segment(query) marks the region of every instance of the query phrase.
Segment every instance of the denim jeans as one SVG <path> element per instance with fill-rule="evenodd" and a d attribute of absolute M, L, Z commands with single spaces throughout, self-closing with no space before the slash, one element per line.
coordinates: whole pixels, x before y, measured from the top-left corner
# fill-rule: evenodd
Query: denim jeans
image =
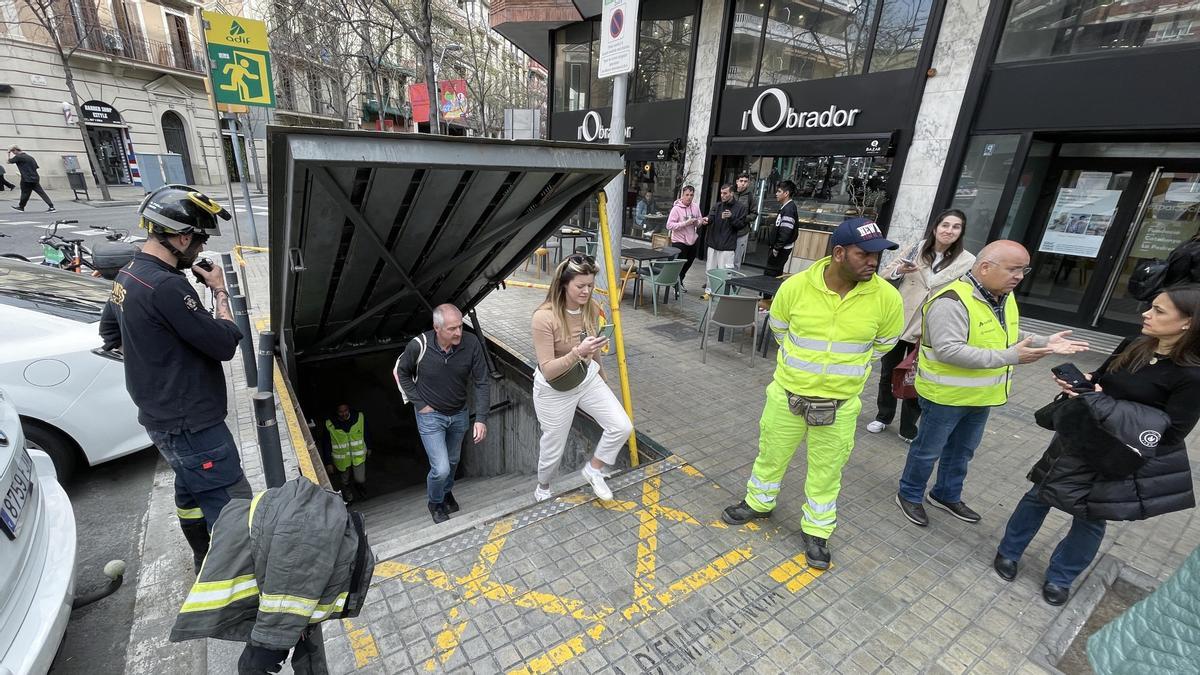
<path fill-rule="evenodd" d="M 1078 576 L 1093 560 L 1103 539 L 1107 524 L 1102 520 L 1094 521 L 1075 517 L 1069 531 L 1052 553 L 1045 576 L 1046 581 L 1062 587 L 1069 587 Z M 1018 562 L 1024 551 L 1040 529 L 1051 507 L 1037 496 L 1035 486 L 1021 498 L 1008 522 L 1004 536 L 996 551 L 1003 557 Z"/>
<path fill-rule="evenodd" d="M 434 411 L 425 413 L 415 412 L 417 425 L 430 465 L 430 470 L 427 477 L 428 501 L 434 504 L 443 504 L 446 493 L 451 491 L 454 483 L 454 475 L 460 459 L 463 439 L 468 429 L 469 412 L 465 409 L 452 415 L 447 415 Z"/>
<path fill-rule="evenodd" d="M 147 430 L 150 439 L 174 471 L 177 509 L 186 510 L 198 508 L 202 511 L 207 529 L 211 531 L 222 508 L 233 498 L 250 498 L 253 494 L 244 476 L 237 447 L 228 427 L 223 422 L 198 431 L 163 432 Z"/>
<path fill-rule="evenodd" d="M 923 414 L 917 435 L 909 449 L 905 466 L 899 485 L 899 494 L 902 499 L 914 503 L 924 502 L 924 492 L 935 463 L 938 463 L 938 479 L 930 494 L 937 499 L 947 503 L 959 502 L 969 462 L 981 440 L 991 407 L 963 406 L 948 406 L 935 403 L 922 397 L 917 397 Z"/>

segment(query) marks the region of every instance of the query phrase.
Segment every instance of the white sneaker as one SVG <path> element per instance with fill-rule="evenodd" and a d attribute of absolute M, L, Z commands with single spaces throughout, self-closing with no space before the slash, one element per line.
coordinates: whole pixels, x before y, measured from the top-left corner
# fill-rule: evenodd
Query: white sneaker
<path fill-rule="evenodd" d="M 867 426 L 867 431 L 871 433 L 880 433 L 886 429 L 887 425 L 877 420 L 870 422 Z"/>
<path fill-rule="evenodd" d="M 600 470 L 594 469 L 589 462 L 584 467 L 581 472 L 582 476 L 588 481 L 597 497 L 602 500 L 607 501 L 613 499 L 613 494 L 607 485 L 603 475 Z"/>
<path fill-rule="evenodd" d="M 539 502 L 545 501 L 553 497 L 553 493 L 548 489 L 543 489 L 539 484 L 535 489 L 534 496 L 536 501 Z"/>

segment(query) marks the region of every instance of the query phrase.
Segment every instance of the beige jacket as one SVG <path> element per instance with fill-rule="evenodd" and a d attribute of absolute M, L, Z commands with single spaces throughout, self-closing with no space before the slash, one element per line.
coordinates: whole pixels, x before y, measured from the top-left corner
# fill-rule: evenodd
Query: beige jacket
<path fill-rule="evenodd" d="M 924 303 L 934 294 L 948 284 L 968 272 L 974 264 L 975 255 L 963 250 L 956 259 L 939 272 L 934 273 L 927 261 L 916 257 L 924 243 L 923 240 L 900 248 L 897 255 L 879 274 L 886 280 L 893 281 L 893 275 L 901 266 L 900 258 L 912 258 L 919 268 L 916 272 L 901 276 L 898 282 L 898 289 L 902 295 L 906 324 L 899 339 L 911 343 L 917 343 L 921 334 L 921 310 Z"/>

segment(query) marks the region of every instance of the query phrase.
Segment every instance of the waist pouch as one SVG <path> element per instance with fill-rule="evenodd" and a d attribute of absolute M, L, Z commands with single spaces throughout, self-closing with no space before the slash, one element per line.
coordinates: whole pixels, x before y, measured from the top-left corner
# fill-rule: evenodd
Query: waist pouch
<path fill-rule="evenodd" d="M 580 361 L 552 380 L 547 380 L 547 384 L 557 391 L 569 391 L 579 386 L 586 378 L 589 368 L 587 361 Z"/>
<path fill-rule="evenodd" d="M 787 392 L 788 406 L 792 414 L 803 417 L 808 426 L 829 426 L 835 422 L 837 411 L 845 401 L 836 399 L 809 397 Z"/>

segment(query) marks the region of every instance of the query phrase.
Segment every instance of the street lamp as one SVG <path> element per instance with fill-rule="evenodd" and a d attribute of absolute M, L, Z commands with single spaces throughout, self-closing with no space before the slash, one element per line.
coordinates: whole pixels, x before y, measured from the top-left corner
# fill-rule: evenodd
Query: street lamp
<path fill-rule="evenodd" d="M 442 120 L 440 98 L 440 86 L 439 81 L 441 64 L 447 51 L 454 52 L 459 52 L 463 51 L 463 46 L 457 42 L 444 45 L 438 58 L 435 63 L 434 91 L 430 101 L 431 109 L 430 124 L 432 133 L 441 133 L 441 126 Z"/>

